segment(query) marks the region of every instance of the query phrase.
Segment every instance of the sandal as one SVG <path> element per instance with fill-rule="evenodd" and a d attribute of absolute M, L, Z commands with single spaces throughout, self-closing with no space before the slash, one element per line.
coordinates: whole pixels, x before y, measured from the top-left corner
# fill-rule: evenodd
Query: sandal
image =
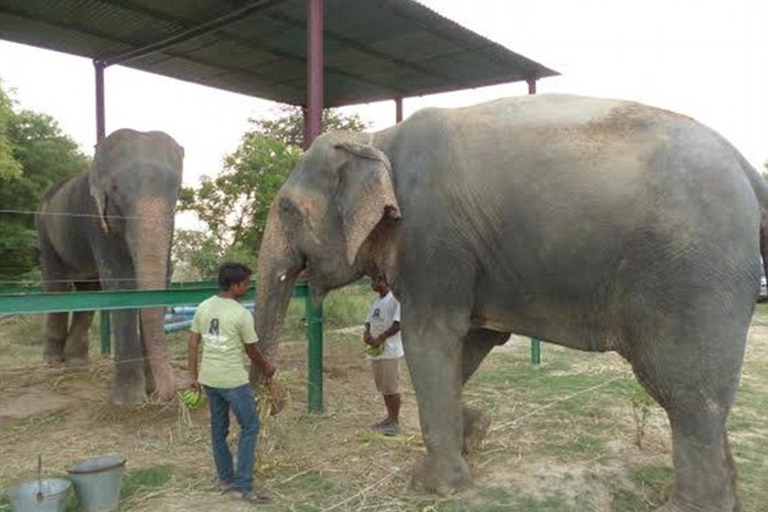
<path fill-rule="evenodd" d="M 263 492 L 250 491 L 244 493 L 236 489 L 231 489 L 224 494 L 234 499 L 242 500 L 248 503 L 253 504 L 263 504 L 271 502 L 271 498 Z"/>

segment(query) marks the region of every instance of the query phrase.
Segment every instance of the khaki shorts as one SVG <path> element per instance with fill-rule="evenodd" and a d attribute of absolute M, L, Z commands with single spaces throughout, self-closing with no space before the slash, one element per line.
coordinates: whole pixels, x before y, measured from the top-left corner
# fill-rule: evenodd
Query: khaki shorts
<path fill-rule="evenodd" d="M 378 391 L 384 395 L 393 395 L 399 393 L 399 363 L 401 358 L 394 358 L 390 359 L 372 359 L 371 362 L 375 384 Z"/>

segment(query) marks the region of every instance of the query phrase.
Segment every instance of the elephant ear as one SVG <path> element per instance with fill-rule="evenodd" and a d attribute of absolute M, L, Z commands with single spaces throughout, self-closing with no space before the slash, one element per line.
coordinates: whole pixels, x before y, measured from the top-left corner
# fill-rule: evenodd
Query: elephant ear
<path fill-rule="evenodd" d="M 337 149 L 345 153 L 345 162 L 339 168 L 339 190 L 338 202 L 346 245 L 346 256 L 349 263 L 353 264 L 361 246 L 377 225 L 383 218 L 396 219 L 401 218 L 400 208 L 394 192 L 391 165 L 385 154 L 372 146 L 346 142 L 333 146 Z"/>
<path fill-rule="evenodd" d="M 109 226 L 106 219 L 106 206 L 107 199 L 106 192 L 99 182 L 99 162 L 100 160 L 97 147 L 97 153 L 95 157 L 93 166 L 89 173 L 88 179 L 90 195 L 94 198 L 100 220 L 101 227 L 105 233 L 109 233 Z"/>

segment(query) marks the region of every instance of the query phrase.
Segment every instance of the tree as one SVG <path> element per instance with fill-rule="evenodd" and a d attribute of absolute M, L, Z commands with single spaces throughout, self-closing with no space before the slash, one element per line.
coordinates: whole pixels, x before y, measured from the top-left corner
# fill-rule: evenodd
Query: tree
<path fill-rule="evenodd" d="M 62 132 L 58 124 L 51 116 L 26 110 L 15 111 L 7 94 L 0 87 L 0 185 L 0 209 L 25 212 L 34 211 L 46 190 L 55 183 L 87 169 L 89 165 L 89 158 L 79 151 L 77 144 Z M 2 213 L 0 218 L 0 276 L 6 279 L 18 279 L 38 268 L 36 253 L 36 239 L 33 216 L 25 213 Z"/>
<path fill-rule="evenodd" d="M 270 206 L 278 190 L 302 155 L 303 116 L 300 107 L 283 107 L 276 119 L 250 119 L 251 129 L 244 134 L 236 151 L 225 157 L 223 170 L 214 178 L 204 176 L 198 189 L 184 187 L 180 195 L 179 211 L 194 211 L 207 229 L 203 231 L 191 230 L 177 230 L 173 256 L 175 273 L 194 279 L 207 279 L 215 277 L 216 268 L 223 259 L 250 264 L 256 259 Z M 325 131 L 338 130 L 361 131 L 368 127 L 357 115 L 345 115 L 333 110 L 326 110 L 323 115 Z"/>

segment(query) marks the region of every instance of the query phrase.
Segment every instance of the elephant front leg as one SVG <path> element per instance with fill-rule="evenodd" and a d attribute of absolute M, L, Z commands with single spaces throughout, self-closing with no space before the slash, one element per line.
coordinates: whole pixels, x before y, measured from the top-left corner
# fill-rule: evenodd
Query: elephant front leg
<path fill-rule="evenodd" d="M 470 482 L 470 474 L 468 466 L 462 455 L 463 435 L 463 423 L 461 399 L 462 378 L 461 349 L 463 334 L 459 326 L 450 326 L 448 322 L 435 319 L 426 326 L 415 310 L 403 309 L 403 336 L 407 362 L 417 399 L 423 438 L 426 448 L 426 459 L 415 471 L 414 484 L 427 490 L 442 493 L 457 489 Z"/>
<path fill-rule="evenodd" d="M 135 310 L 121 310 L 112 312 L 115 344 L 114 350 L 115 358 L 115 373 L 111 398 L 112 402 L 118 404 L 135 404 L 146 400 L 146 387 L 144 369 L 144 356 L 138 336 L 137 314 Z"/>

